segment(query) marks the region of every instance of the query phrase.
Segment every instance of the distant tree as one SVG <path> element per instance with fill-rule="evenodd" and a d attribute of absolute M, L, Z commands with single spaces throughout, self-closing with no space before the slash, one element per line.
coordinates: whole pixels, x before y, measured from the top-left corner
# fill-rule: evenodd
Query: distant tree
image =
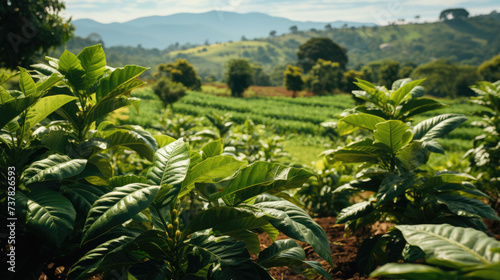
<path fill-rule="evenodd" d="M 329 23 L 325 25 L 325 30 L 332 30 L 332 27 L 330 23 Z"/>
<path fill-rule="evenodd" d="M 263 70 L 262 66 L 260 65 L 253 65 L 252 63 L 252 67 L 254 74 L 254 84 L 258 86 L 269 86 L 271 85 L 270 76 L 266 73 Z"/>
<path fill-rule="evenodd" d="M 314 64 L 320 59 L 326 60 L 339 63 L 340 68 L 344 71 L 348 61 L 347 50 L 334 42 L 331 39 L 323 37 L 319 37 L 315 38 L 312 38 L 300 46 L 297 54 L 298 60 L 298 66 L 304 69 L 304 72 L 308 73 Z"/>
<path fill-rule="evenodd" d="M 321 59 L 318 59 L 317 63 L 313 66 L 307 78 L 306 83 L 308 90 L 318 95 L 323 95 L 328 94 L 333 92 L 333 90 L 339 88 L 343 75 L 340 66 L 338 62 L 334 62 Z"/>
<path fill-rule="evenodd" d="M 370 66 L 366 65 L 361 68 L 362 77 L 360 77 L 364 80 L 370 81 L 374 81 L 373 72 L 372 68 Z"/>
<path fill-rule="evenodd" d="M 241 41 L 247 41 L 248 39 L 243 35 L 242 34 Z"/>
<path fill-rule="evenodd" d="M 152 87 L 153 91 L 160 99 L 165 107 L 171 106 L 170 107 L 173 113 L 173 104 L 180 99 L 186 94 L 186 88 L 183 84 L 173 81 L 166 77 L 161 77 Z"/>
<path fill-rule="evenodd" d="M 302 68 L 290 65 L 288 65 L 284 73 L 284 85 L 287 90 L 289 90 L 293 91 L 293 93 L 292 97 L 295 98 L 297 94 L 296 95 L 297 91 L 301 91 L 304 87 L 304 81 L 302 77 L 303 72 Z"/>
<path fill-rule="evenodd" d="M 449 9 L 443 10 L 440 14 L 439 19 L 442 20 L 459 19 L 463 19 L 468 18 L 469 14 L 469 13 L 466 9 L 462 8 L 452 8 L 454 9 Z"/>
<path fill-rule="evenodd" d="M 250 63 L 244 59 L 233 59 L 228 62 L 226 69 L 226 73 L 225 76 L 227 84 L 231 91 L 231 95 L 235 97 L 242 97 L 244 92 L 253 82 L 254 73 Z"/>
<path fill-rule="evenodd" d="M 51 49 L 64 44 L 71 38 L 74 27 L 69 21 L 62 18 L 59 14 L 65 7 L 63 1 L 55 0 L 34 1 L 30 0 L 8 0 L 2 2 L 0 10 L 0 67 L 14 69 L 18 66 L 26 67 L 33 63 L 36 55 L 47 52 Z"/>
<path fill-rule="evenodd" d="M 439 59 L 419 66 L 412 72 L 411 77 L 413 79 L 417 79 L 426 78 L 422 85 L 430 95 L 441 97 L 447 97 L 468 96 L 474 93 L 467 87 L 476 84 L 479 79 L 474 66 L 468 66 L 458 65 L 442 59 Z"/>
<path fill-rule="evenodd" d="M 403 78 L 407 78 L 410 77 L 412 72 L 417 66 L 415 63 L 410 62 L 403 64 L 400 68 L 397 75 L 399 79 Z"/>
<path fill-rule="evenodd" d="M 272 37 L 275 37 L 277 33 L 275 30 L 271 30 L 273 31 L 270 31 L 269 35 Z"/>
<path fill-rule="evenodd" d="M 500 54 L 497 55 L 491 59 L 484 62 L 478 67 L 477 73 L 485 80 L 490 82 L 494 82 L 500 80 Z"/>
<path fill-rule="evenodd" d="M 297 33 L 298 31 L 298 27 L 295 25 L 294 25 L 289 28 L 292 34 L 293 33 Z"/>
<path fill-rule="evenodd" d="M 350 93 L 354 90 L 360 89 L 358 87 L 358 86 L 353 83 L 357 81 L 357 78 L 362 79 L 363 79 L 363 72 L 353 70 L 349 70 L 343 73 L 342 86 L 343 87 L 341 87 L 344 92 Z"/>
<path fill-rule="evenodd" d="M 388 60 L 390 61 L 385 61 L 381 66 L 379 70 L 379 79 L 378 84 L 387 88 L 390 89 L 392 85 L 392 83 L 398 79 L 399 63 L 399 62 Z"/>
<path fill-rule="evenodd" d="M 201 90 L 201 79 L 198 75 L 194 67 L 185 59 L 177 59 L 175 63 L 159 64 L 156 71 L 155 76 L 159 78 L 163 77 L 167 77 L 174 82 L 182 83 L 185 87 L 195 90 Z"/>

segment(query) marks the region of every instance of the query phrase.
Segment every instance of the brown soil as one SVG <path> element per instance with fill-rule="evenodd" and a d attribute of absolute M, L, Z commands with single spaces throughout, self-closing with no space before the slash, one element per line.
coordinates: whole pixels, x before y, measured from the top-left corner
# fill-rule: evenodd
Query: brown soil
<path fill-rule="evenodd" d="M 375 279 L 364 277 L 356 271 L 356 257 L 358 249 L 364 239 L 372 235 L 387 231 L 390 225 L 377 223 L 370 229 L 362 230 L 357 232 L 352 236 L 348 237 L 344 237 L 345 232 L 343 224 L 335 225 L 336 218 L 332 217 L 314 219 L 326 232 L 330 242 L 330 248 L 334 266 L 332 267 L 325 261 L 320 258 L 307 243 L 299 242 L 306 252 L 307 260 L 312 260 L 319 261 L 328 272 L 332 275 L 333 279 L 341 280 L 348 279 L 359 280 L 364 279 Z M 292 269 L 286 267 L 270 268 L 271 275 L 277 280 L 306 280 L 307 278 L 294 272 Z M 271 245 L 272 241 L 266 232 L 259 236 L 261 241 L 262 250 Z M 280 233 L 277 239 L 283 239 L 288 237 Z M 320 275 L 314 279 L 323 279 Z"/>

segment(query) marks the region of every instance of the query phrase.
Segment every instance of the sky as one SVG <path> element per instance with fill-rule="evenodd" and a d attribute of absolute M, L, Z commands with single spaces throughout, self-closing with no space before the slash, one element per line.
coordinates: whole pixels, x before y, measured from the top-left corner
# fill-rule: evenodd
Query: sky
<path fill-rule="evenodd" d="M 415 16 L 419 16 L 418 22 L 437 20 L 441 11 L 450 8 L 466 8 L 471 15 L 488 14 L 493 10 L 500 12 L 500 0 L 478 0 L 474 1 L 452 0 L 388 0 L 384 1 L 370 0 L 309 0 L 305 1 L 295 0 L 65 0 L 66 10 L 62 15 L 67 18 L 77 19 L 88 18 L 104 23 L 128 21 L 140 17 L 156 15 L 168 15 L 178 13 L 200 13 L 214 10 L 222 12 L 227 11 L 242 13 L 259 12 L 300 21 L 332 22 L 337 20 L 363 22 L 370 22 L 380 25 L 384 25 L 402 19 L 407 22 L 416 20 Z"/>

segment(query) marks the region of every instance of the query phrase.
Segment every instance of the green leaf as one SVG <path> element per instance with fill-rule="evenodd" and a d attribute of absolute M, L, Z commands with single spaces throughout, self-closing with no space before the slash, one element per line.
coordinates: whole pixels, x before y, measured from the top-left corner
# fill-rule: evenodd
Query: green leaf
<path fill-rule="evenodd" d="M 336 222 L 337 224 L 344 223 L 348 221 L 363 217 L 368 213 L 372 212 L 375 209 L 371 201 L 364 201 L 352 205 L 345 208 L 341 210 L 341 211 L 337 217 L 337 221 Z"/>
<path fill-rule="evenodd" d="M 429 280 L 438 280 L 457 279 L 456 276 L 447 274 L 446 272 L 438 268 L 427 265 L 421 264 L 395 263 L 388 263 L 378 268 L 370 274 L 370 277 L 377 277 L 381 276 L 385 278 L 407 279 L 410 280 L 420 280 L 424 279 Z"/>
<path fill-rule="evenodd" d="M 413 136 L 409 129 L 407 125 L 400 121 L 396 120 L 388 120 L 390 121 L 383 122 L 376 125 L 376 129 L 373 136 L 376 141 L 381 143 L 388 147 L 389 151 L 393 154 L 397 154 L 400 149 L 411 141 Z"/>
<path fill-rule="evenodd" d="M 256 270 L 244 243 L 225 236 L 217 237 L 205 234 L 198 235 L 194 235 L 188 243 L 194 247 L 193 254 L 196 256 L 200 255 L 211 260 L 209 262 L 214 264 L 211 268 L 211 273 L 214 279 L 224 279 L 253 280 L 258 274 L 257 270 Z"/>
<path fill-rule="evenodd" d="M 495 220 L 500 221 L 500 218 L 496 214 L 494 210 L 488 205 L 480 200 L 459 195 L 452 195 L 444 194 L 436 196 L 438 202 L 446 205 L 451 212 L 457 214 L 455 215 L 470 217 L 486 218 Z"/>
<path fill-rule="evenodd" d="M 176 141 L 176 139 L 166 135 L 154 135 L 153 137 L 155 138 L 158 144 L 158 147 L 161 148 L 175 141 Z"/>
<path fill-rule="evenodd" d="M 230 232 L 226 234 L 238 240 L 244 242 L 248 250 L 251 254 L 259 254 L 260 250 L 260 242 L 259 235 L 256 233 L 252 231 L 246 229 L 238 231 L 234 232 Z"/>
<path fill-rule="evenodd" d="M 381 122 L 385 122 L 385 119 L 374 115 L 363 113 L 355 113 L 342 118 L 337 124 L 337 128 L 340 134 L 340 135 L 344 135 L 349 134 L 356 130 L 358 127 L 366 129 L 373 131 L 376 129 L 375 125 Z"/>
<path fill-rule="evenodd" d="M 443 114 L 423 121 L 415 126 L 413 130 L 414 136 L 414 140 L 422 140 L 424 141 L 439 138 L 447 134 L 453 130 L 468 119 L 464 115 L 456 114 Z"/>
<path fill-rule="evenodd" d="M 433 99 L 425 98 L 419 98 L 417 99 L 410 99 L 404 102 L 400 111 L 400 114 L 406 115 L 407 117 L 411 117 L 420 114 L 434 110 L 440 109 L 446 107 L 447 105 Z"/>
<path fill-rule="evenodd" d="M 120 187 L 129 184 L 136 183 L 140 183 L 147 184 L 147 180 L 146 177 L 138 176 L 131 174 L 127 174 L 129 175 L 125 175 L 115 176 L 109 179 L 109 186 L 113 188 Z"/>
<path fill-rule="evenodd" d="M 129 273 L 133 275 L 136 279 L 145 280 L 164 280 L 167 276 L 165 272 L 165 266 L 163 261 L 159 262 L 160 261 L 146 261 L 148 262 L 136 264 L 129 269 Z"/>
<path fill-rule="evenodd" d="M 106 64 L 106 57 L 103 49 L 101 45 L 93 45 L 95 46 L 86 47 L 79 53 L 77 57 L 80 61 L 82 66 L 85 71 L 85 85 L 87 89 L 96 83 L 98 79 L 104 72 Z"/>
<path fill-rule="evenodd" d="M 388 156 L 388 153 L 382 148 L 380 146 L 374 145 L 372 139 L 366 139 L 360 141 L 351 143 L 345 147 L 339 148 L 333 151 L 328 156 L 330 161 L 336 160 L 341 161 L 353 163 L 361 162 L 378 163 L 382 159 Z"/>
<path fill-rule="evenodd" d="M 92 136 L 103 138 L 108 144 L 107 148 L 124 147 L 134 150 L 140 155 L 149 160 L 153 160 L 154 153 L 158 148 L 156 141 L 152 135 L 141 127 L 132 125 L 116 126 L 114 124 L 106 123 L 102 123 L 99 127 L 97 132 Z"/>
<path fill-rule="evenodd" d="M 118 187 L 98 199 L 93 205 L 89 212 L 84 228 L 84 235 L 82 239 L 82 244 L 98 237 L 127 221 L 143 210 L 146 209 L 153 200 L 160 187 L 139 183 L 133 183 L 122 187 Z"/>
<path fill-rule="evenodd" d="M 63 77 L 61 74 L 57 73 L 52 73 L 50 76 L 45 79 L 40 83 L 39 81 L 37 84 L 37 92 L 41 93 L 42 92 L 48 90 L 58 83 L 60 81 L 64 78 Z"/>
<path fill-rule="evenodd" d="M 225 206 L 219 206 L 215 207 L 212 207 L 195 216 L 187 226 L 183 233 L 183 237 L 195 232 L 208 229 L 212 229 L 212 231 L 221 233 L 222 234 L 226 234 L 232 232 L 237 232 L 246 229 L 253 229 L 268 224 L 265 214 L 261 211 L 257 211 L 255 212 L 245 208 L 236 208 Z"/>
<path fill-rule="evenodd" d="M 97 121 L 104 117 L 108 114 L 120 108 L 138 103 L 140 100 L 136 98 L 129 98 L 121 97 L 107 100 L 99 103 L 95 106 L 91 107 L 86 116 L 84 120 L 84 125 L 89 125 L 96 121 Z"/>
<path fill-rule="evenodd" d="M 68 80 L 70 84 L 78 90 L 86 90 L 84 76 L 85 78 L 85 70 L 82 66 L 80 61 L 77 56 L 70 52 L 65 50 L 59 59 L 58 64 L 58 69 Z"/>
<path fill-rule="evenodd" d="M 391 201 L 405 192 L 405 191 L 413 186 L 414 182 L 413 178 L 402 178 L 394 174 L 388 174 L 384 179 L 380 185 L 379 190 L 377 194 L 377 202 L 376 207 L 377 207 L 387 201 Z"/>
<path fill-rule="evenodd" d="M 297 240 L 309 243 L 318 255 L 332 265 L 332 261 L 329 242 L 326 234 L 322 228 L 302 209 L 295 205 L 287 201 L 273 201 L 271 202 L 263 202 L 254 204 L 253 206 L 259 208 L 266 214 L 272 218 L 268 220 L 273 226 L 288 236 Z"/>
<path fill-rule="evenodd" d="M 45 181 L 50 180 L 60 180 L 74 176 L 80 174 L 84 169 L 88 161 L 84 159 L 72 159 L 69 157 L 64 155 L 54 154 L 44 159 L 34 162 L 24 171 L 23 175 L 23 179 L 25 186 L 32 183 Z"/>
<path fill-rule="evenodd" d="M 75 184 L 65 185 L 61 186 L 61 193 L 70 200 L 75 207 L 79 213 L 83 213 L 87 214 L 95 201 L 105 194 L 103 190 L 95 186 L 91 185 L 78 183 L 73 183 Z"/>
<path fill-rule="evenodd" d="M 0 128 L 2 128 L 14 119 L 19 116 L 28 108 L 33 105 L 35 100 L 37 99 L 33 95 L 14 99 L 11 99 L 4 103 L 0 105 L 0 109 L 2 116 L 0 119 Z"/>
<path fill-rule="evenodd" d="M 26 208 L 26 226 L 30 232 L 35 232 L 59 248 L 67 236 L 72 232 L 76 218 L 76 212 L 70 201 L 61 194 L 57 192 L 49 190 L 36 190 L 26 195 L 20 192 L 16 192 L 16 199 L 18 202 L 18 207 L 23 204 Z"/>
<path fill-rule="evenodd" d="M 157 150 L 153 158 L 152 166 L 147 174 L 148 183 L 152 185 L 158 185 L 162 186 L 166 184 L 171 185 L 181 183 L 185 178 L 189 167 L 190 159 L 189 146 L 181 139 L 179 139 L 162 148 Z"/>
<path fill-rule="evenodd" d="M 31 96 L 36 96 L 37 94 L 37 89 L 36 85 L 34 81 L 26 69 L 19 67 L 20 70 L 19 87 L 26 97 Z"/>
<path fill-rule="evenodd" d="M 126 93 L 136 87 L 140 86 L 144 84 L 144 82 L 135 79 L 148 68 L 132 65 L 127 65 L 122 68 L 118 68 L 113 71 L 110 75 L 106 77 L 101 79 L 97 88 L 96 89 L 96 96 L 98 103 L 111 99 L 118 97 L 121 95 Z"/>
<path fill-rule="evenodd" d="M 212 141 L 206 144 L 201 148 L 203 161 L 204 160 L 208 158 L 223 154 L 222 153 L 224 148 L 222 138 L 218 140 Z"/>
<path fill-rule="evenodd" d="M 406 170 L 413 170 L 426 163 L 427 163 L 429 156 L 427 150 L 421 147 L 423 146 L 421 142 L 412 142 L 411 144 L 406 146 L 399 151 L 397 155 L 397 159 L 401 162 Z"/>
<path fill-rule="evenodd" d="M 184 181 L 183 182 L 179 197 L 183 196 L 190 192 L 194 187 L 196 183 L 200 182 L 207 183 L 212 183 L 217 182 L 232 175 L 245 163 L 237 160 L 231 156 L 216 156 L 208 158 L 190 169 Z"/>
<path fill-rule="evenodd" d="M 399 106 L 400 104 L 414 88 L 424 81 L 426 79 L 420 79 L 422 80 L 417 80 L 405 83 L 404 84 L 404 85 L 400 87 L 396 90 L 391 93 L 390 98 L 390 99 L 395 107 Z"/>
<path fill-rule="evenodd" d="M 488 236 L 483 232 L 470 228 L 456 227 L 446 224 L 438 225 L 415 225 L 411 226 L 405 225 L 397 225 L 396 228 L 401 231 L 405 239 L 410 245 L 417 246 L 423 250 L 426 256 L 426 261 L 431 264 L 435 264 L 451 268 L 460 269 L 471 266 L 484 265 L 495 263 L 500 261 L 500 254 L 491 252 L 491 249 L 500 247 L 500 242 Z"/>
<path fill-rule="evenodd" d="M 304 262 L 306 255 L 303 248 L 294 240 L 290 239 L 286 239 L 282 240 L 279 240 L 275 242 L 270 246 L 262 251 L 259 255 L 258 263 L 266 268 L 281 266 L 293 266 L 302 264 Z"/>
<path fill-rule="evenodd" d="M 33 106 L 28 110 L 27 115 L 24 126 L 24 130 L 29 130 L 52 113 L 67 103 L 78 98 L 70 96 L 64 95 L 52 95 L 54 96 L 49 96 L 42 98 Z"/>
<path fill-rule="evenodd" d="M 118 251 L 126 244 L 133 240 L 133 238 L 128 236 L 121 236 L 121 237 L 109 240 L 86 253 L 78 262 L 73 265 L 70 271 L 69 275 L 70 279 L 80 280 L 87 279 L 92 275 L 98 273 L 96 270 L 99 266 L 105 260 L 104 257 L 109 253 L 113 252 Z"/>
<path fill-rule="evenodd" d="M 277 164 L 266 162 L 256 162 L 242 169 L 235 174 L 223 191 L 217 194 L 213 199 L 223 198 L 226 204 L 233 206 L 262 193 L 270 191 L 279 191 L 287 189 L 300 187 L 308 178 L 314 175 L 314 174 L 303 169 L 283 166 Z"/>

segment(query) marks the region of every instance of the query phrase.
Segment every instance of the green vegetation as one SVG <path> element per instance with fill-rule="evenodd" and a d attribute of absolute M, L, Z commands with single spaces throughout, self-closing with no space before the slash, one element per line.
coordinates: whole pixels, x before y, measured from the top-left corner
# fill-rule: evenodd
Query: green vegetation
<path fill-rule="evenodd" d="M 244 59 L 234 59 L 229 61 L 227 67 L 225 76 L 227 84 L 231 91 L 231 95 L 234 97 L 242 97 L 243 93 L 254 81 L 254 73 L 250 63 Z"/>
<path fill-rule="evenodd" d="M 316 37 L 310 39 L 304 43 L 299 46 L 297 54 L 298 61 L 298 65 L 303 68 L 306 73 L 310 71 L 317 62 L 320 59 L 333 62 L 337 62 L 341 69 L 345 71 L 348 60 L 347 53 L 346 55 L 347 50 L 343 47 L 338 45 L 329 38 L 320 37 Z"/>
<path fill-rule="evenodd" d="M 54 0 L 46 0 L 40 3 L 29 0 L 21 0 L 17 1 L 3 1 L 0 11 L 0 17 L 2 20 L 0 27 L 0 36 L 2 43 L 0 46 L 0 67 L 14 69 L 19 65 L 25 67 L 29 66 L 34 60 L 36 55 L 40 53 L 44 53 L 65 43 L 71 38 L 74 28 L 69 21 L 62 18 L 59 13 L 65 9 L 64 1 Z"/>
<path fill-rule="evenodd" d="M 176 83 L 180 83 L 186 87 L 195 90 L 201 90 L 201 80 L 193 66 L 185 59 L 178 59 L 175 63 L 159 64 L 157 68 L 157 72 L 154 74 L 158 78 L 163 77 L 167 77 L 172 81 Z"/>
<path fill-rule="evenodd" d="M 293 96 L 293 98 L 297 97 L 297 91 L 301 91 L 303 89 L 304 85 L 304 81 L 302 77 L 302 70 L 300 67 L 296 67 L 291 65 L 288 65 L 284 73 L 284 85 L 287 90 L 292 90 L 293 92 L 292 98 Z"/>

